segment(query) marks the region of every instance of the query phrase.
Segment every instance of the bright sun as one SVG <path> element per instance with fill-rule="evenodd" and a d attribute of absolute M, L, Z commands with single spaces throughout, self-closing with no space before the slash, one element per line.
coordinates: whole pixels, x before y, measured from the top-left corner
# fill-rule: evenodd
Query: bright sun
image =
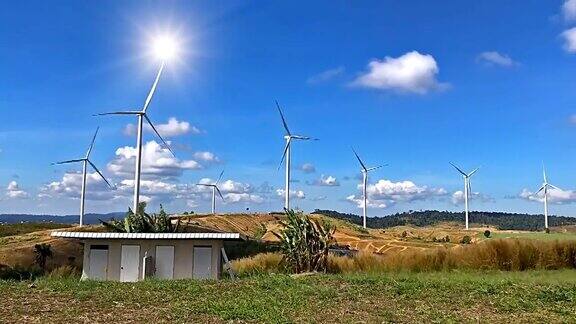
<path fill-rule="evenodd" d="M 160 36 L 155 38 L 153 42 L 153 51 L 155 56 L 160 59 L 165 61 L 170 60 L 176 57 L 179 49 L 177 41 L 173 37 L 164 35 L 165 36 Z"/>

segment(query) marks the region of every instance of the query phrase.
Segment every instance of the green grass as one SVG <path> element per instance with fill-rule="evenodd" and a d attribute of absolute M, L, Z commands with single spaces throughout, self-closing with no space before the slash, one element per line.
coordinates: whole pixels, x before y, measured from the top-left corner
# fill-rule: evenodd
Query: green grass
<path fill-rule="evenodd" d="M 416 322 L 573 322 L 576 311 L 576 270 L 557 271 L 503 272 L 448 272 L 339 275 L 316 275 L 297 278 L 281 275 L 254 277 L 233 281 L 228 280 L 203 282 L 188 280 L 164 281 L 150 281 L 134 283 L 100 282 L 80 282 L 75 279 L 41 279 L 31 289 L 28 282 L 0 282 L 0 295 L 2 299 L 0 317 L 7 322 L 103 322 L 144 321 L 152 323 L 161 321 L 206 323 L 235 321 L 280 323 L 293 322 Z"/>
<path fill-rule="evenodd" d="M 68 224 L 50 223 L 20 223 L 18 224 L 0 224 L 0 237 L 3 237 L 16 235 L 20 235 L 37 231 L 70 227 L 72 226 Z"/>
<path fill-rule="evenodd" d="M 491 238 L 520 238 L 542 240 L 576 240 L 576 233 L 553 233 L 547 234 L 543 232 L 517 233 L 512 233 L 499 232 L 495 233 L 491 233 Z"/>

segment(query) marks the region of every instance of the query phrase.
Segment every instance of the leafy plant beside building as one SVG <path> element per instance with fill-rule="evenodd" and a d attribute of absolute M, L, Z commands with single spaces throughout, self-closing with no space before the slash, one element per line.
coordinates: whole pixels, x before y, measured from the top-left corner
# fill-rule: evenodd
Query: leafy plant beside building
<path fill-rule="evenodd" d="M 137 213 L 134 213 L 130 207 L 123 220 L 117 220 L 113 219 L 108 222 L 100 220 L 101 223 L 108 229 L 115 232 L 134 233 L 173 233 L 178 231 L 180 222 L 173 223 L 172 221 L 166 213 L 161 204 L 159 213 L 155 214 L 149 214 L 145 212 L 146 202 L 139 202 Z"/>

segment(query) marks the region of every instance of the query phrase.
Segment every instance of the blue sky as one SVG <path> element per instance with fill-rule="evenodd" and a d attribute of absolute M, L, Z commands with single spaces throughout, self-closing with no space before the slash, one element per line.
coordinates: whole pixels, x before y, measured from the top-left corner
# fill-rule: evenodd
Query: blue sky
<path fill-rule="evenodd" d="M 52 162 L 83 156 L 96 126 L 101 126 L 92 160 L 119 188 L 110 192 L 94 173 L 89 178 L 87 212 L 121 211 L 130 206 L 134 137 L 127 125 L 136 121 L 132 117 L 92 117 L 98 112 L 141 107 L 159 64 L 146 53 L 150 38 L 168 32 L 179 36 L 181 58 L 167 65 L 148 113 L 171 143 L 178 158 L 171 158 L 148 132 L 143 193 L 155 210 L 160 202 L 170 211 L 209 211 L 209 195 L 193 184 L 215 178 L 225 168 L 223 188 L 227 203 L 217 206 L 222 211 L 259 211 L 280 210 L 283 203 L 276 190 L 283 188 L 283 170 L 277 170 L 283 147 L 283 130 L 273 100 L 280 101 L 292 131 L 319 138 L 318 142 L 297 142 L 293 147 L 293 187 L 297 192 L 292 204 L 308 211 L 317 208 L 359 213 L 359 167 L 349 147 L 354 146 L 368 165 L 390 164 L 370 174 L 370 216 L 419 209 L 461 210 L 462 179 L 447 162 L 452 161 L 465 169 L 482 167 L 472 180 L 473 194 L 471 209 L 541 213 L 540 196 L 534 194 L 541 184 L 541 164 L 545 162 L 551 182 L 564 190 L 552 192 L 551 213 L 576 216 L 576 175 L 572 172 L 576 159 L 575 79 L 576 53 L 576 1 L 415 1 L 409 4 L 399 1 L 237 2 L 137 1 L 60 2 L 20 1 L 9 4 L 0 14 L 0 106 L 3 112 L 0 147 L 1 212 L 77 214 L 80 166 L 51 166 Z M 299 169 L 309 163 L 307 173 Z"/>

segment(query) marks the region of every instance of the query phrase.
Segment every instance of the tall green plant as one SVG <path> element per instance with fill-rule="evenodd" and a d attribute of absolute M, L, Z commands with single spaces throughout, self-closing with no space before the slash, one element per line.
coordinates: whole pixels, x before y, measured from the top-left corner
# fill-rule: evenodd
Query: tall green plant
<path fill-rule="evenodd" d="M 274 233 L 274 235 L 280 239 L 280 248 L 283 255 L 283 263 L 290 268 L 294 273 L 309 272 L 314 271 L 325 272 L 327 268 L 329 247 L 333 242 L 333 235 L 335 228 L 330 224 L 324 221 L 320 222 L 312 219 L 299 212 L 297 213 L 292 210 L 286 210 L 287 221 L 281 223 L 284 227 L 280 234 Z"/>
<path fill-rule="evenodd" d="M 136 214 L 129 208 L 128 212 L 123 220 L 117 220 L 113 219 L 108 222 L 100 220 L 101 223 L 108 229 L 115 232 L 134 233 L 172 233 L 178 231 L 180 222 L 179 219 L 174 225 L 166 213 L 161 205 L 159 214 L 147 214 L 145 210 L 146 206 L 146 202 L 140 202 Z"/>

